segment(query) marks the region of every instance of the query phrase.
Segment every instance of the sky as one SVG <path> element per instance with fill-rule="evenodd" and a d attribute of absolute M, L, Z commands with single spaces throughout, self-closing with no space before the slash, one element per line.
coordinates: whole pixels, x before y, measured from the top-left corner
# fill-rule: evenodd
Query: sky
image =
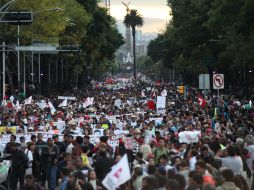
<path fill-rule="evenodd" d="M 145 21 L 147 21 L 142 28 L 143 33 L 144 32 L 159 32 L 163 29 L 170 18 L 169 12 L 169 8 L 167 5 L 167 0 L 131 0 L 129 7 L 131 9 L 137 9 L 140 13 L 145 19 Z M 122 3 L 121 4 L 121 0 L 111 0 L 111 15 L 117 19 L 122 21 L 126 13 L 126 9 Z M 125 2 L 129 2 L 130 0 L 122 0 Z"/>

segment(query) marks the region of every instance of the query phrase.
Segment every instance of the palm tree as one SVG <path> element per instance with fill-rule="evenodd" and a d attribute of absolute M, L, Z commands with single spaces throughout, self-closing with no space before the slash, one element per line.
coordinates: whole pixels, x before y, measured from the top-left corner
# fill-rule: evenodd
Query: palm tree
<path fill-rule="evenodd" d="M 124 24 L 127 28 L 131 27 L 132 31 L 133 43 L 133 50 L 134 66 L 134 77 L 136 80 L 136 51 L 135 53 L 136 46 L 135 48 L 136 44 L 135 38 L 136 32 L 136 27 L 142 27 L 144 22 L 143 19 L 143 17 L 139 14 L 137 10 L 133 9 L 132 9 L 128 11 L 124 19 Z"/>

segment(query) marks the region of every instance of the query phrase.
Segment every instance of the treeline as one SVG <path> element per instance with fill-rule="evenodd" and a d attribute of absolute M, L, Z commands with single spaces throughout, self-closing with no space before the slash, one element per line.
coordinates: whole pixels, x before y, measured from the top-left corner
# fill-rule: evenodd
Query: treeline
<path fill-rule="evenodd" d="M 154 40 L 149 45 L 148 54 L 156 64 L 163 64 L 163 69 L 167 68 L 170 71 L 175 70 L 175 79 L 183 80 L 186 83 L 198 85 L 198 75 L 202 73 L 221 73 L 225 74 L 225 84 L 228 89 L 232 91 L 241 89 L 245 92 L 249 91 L 253 89 L 254 75 L 254 10 L 254 0 L 174 0 L 168 0 L 168 6 L 170 6 L 172 19 L 167 25 L 166 29 Z"/>
<path fill-rule="evenodd" d="M 61 46 L 68 45 L 79 45 L 79 52 L 63 52 L 57 55 L 41 55 L 41 68 L 43 89 L 47 89 L 47 87 L 62 88 L 71 88 L 81 86 L 88 80 L 100 77 L 107 72 L 112 72 L 116 66 L 115 55 L 115 51 L 124 43 L 122 35 L 118 32 L 114 18 L 109 15 L 104 7 L 100 5 L 100 0 L 23 0 L 21 1 L 16 1 L 8 7 L 8 11 L 13 10 L 27 10 L 33 12 L 34 22 L 30 25 L 25 25 L 20 27 L 20 45 L 30 45 L 36 42 L 43 43 L 55 43 Z M 6 70 L 7 74 L 7 83 L 11 85 L 9 90 L 14 91 L 17 87 L 17 57 L 15 53 L 9 52 L 7 58 Z M 8 45 L 17 45 L 17 26 L 0 23 L 0 38 L 1 44 L 4 40 Z M 26 71 L 27 76 L 26 83 L 35 85 L 39 82 L 38 67 L 38 55 L 34 55 L 34 64 L 33 81 L 31 81 L 31 52 L 27 52 L 25 60 L 26 62 Z M 4 0 L 0 0 L 0 8 L 10 1 Z M 22 68 L 21 72 L 22 80 L 24 73 Z M 22 54 L 21 67 L 24 59 Z"/>

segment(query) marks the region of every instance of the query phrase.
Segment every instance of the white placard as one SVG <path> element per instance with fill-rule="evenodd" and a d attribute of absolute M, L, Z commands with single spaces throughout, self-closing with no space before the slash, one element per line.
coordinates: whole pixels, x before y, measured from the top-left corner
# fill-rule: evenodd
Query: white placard
<path fill-rule="evenodd" d="M 180 132 L 179 135 L 179 142 L 182 143 L 188 143 L 186 144 L 194 143 L 199 141 L 199 138 L 201 134 L 201 131 L 182 131 L 184 132 Z"/>
<path fill-rule="evenodd" d="M 162 107 L 162 109 L 166 108 L 166 97 L 161 96 L 157 96 L 157 104 L 156 105 L 157 109 L 161 109 Z"/>
<path fill-rule="evenodd" d="M 76 99 L 76 97 L 64 96 L 58 96 L 59 101 L 60 100 L 64 100 L 64 99 L 68 100 L 72 100 L 75 101 Z"/>

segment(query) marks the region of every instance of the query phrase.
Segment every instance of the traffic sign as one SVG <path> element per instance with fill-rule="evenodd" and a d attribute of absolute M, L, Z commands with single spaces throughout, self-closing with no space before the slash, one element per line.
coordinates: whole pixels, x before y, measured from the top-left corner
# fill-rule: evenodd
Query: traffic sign
<path fill-rule="evenodd" d="M 210 75 L 208 74 L 200 74 L 199 77 L 199 89 L 205 89 L 209 90 L 210 88 Z"/>
<path fill-rule="evenodd" d="M 224 89 L 224 74 L 213 74 L 213 89 Z"/>

